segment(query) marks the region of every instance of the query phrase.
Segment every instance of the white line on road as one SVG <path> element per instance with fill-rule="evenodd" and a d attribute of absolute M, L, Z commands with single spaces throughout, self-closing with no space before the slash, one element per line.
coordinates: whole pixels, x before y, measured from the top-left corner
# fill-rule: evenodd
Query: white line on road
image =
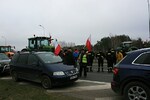
<path fill-rule="evenodd" d="M 46 91 L 49 92 L 49 93 L 52 92 L 69 92 L 80 91 L 93 90 L 109 89 L 110 89 L 111 85 L 110 87 L 110 83 L 102 82 L 95 81 L 83 80 L 78 80 L 77 83 L 79 83 L 79 84 L 83 82 L 91 83 L 91 85 L 89 86 L 84 86 L 86 85 L 80 86 L 71 87 L 56 89 L 52 89 Z M 98 84 L 93 84 L 92 86 L 92 83 L 96 83 Z"/>
<path fill-rule="evenodd" d="M 80 79 L 75 82 L 80 85 L 78 86 L 73 86 L 71 87 L 59 88 L 60 89 L 56 88 L 48 90 L 46 91 L 49 92 L 68 92 L 79 91 L 94 90 L 108 89 L 112 88 L 111 87 L 110 83 L 104 82 L 95 81 L 85 80 L 80 80 Z M 0 78 L 0 79 L 5 80 L 10 80 L 13 78 L 11 77 L 2 77 L 4 78 Z M 20 85 L 28 84 L 26 82 L 19 82 Z M 84 81 L 84 83 L 81 87 L 81 85 Z M 86 83 L 89 84 L 91 85 L 86 85 Z"/>
<path fill-rule="evenodd" d="M 4 78 L 0 78 L 0 79 L 5 80 L 9 80 L 13 78 L 11 77 L 2 77 Z"/>
<path fill-rule="evenodd" d="M 107 97 L 99 98 L 95 98 L 95 100 L 118 100 L 119 96 L 115 96 L 113 97 Z"/>

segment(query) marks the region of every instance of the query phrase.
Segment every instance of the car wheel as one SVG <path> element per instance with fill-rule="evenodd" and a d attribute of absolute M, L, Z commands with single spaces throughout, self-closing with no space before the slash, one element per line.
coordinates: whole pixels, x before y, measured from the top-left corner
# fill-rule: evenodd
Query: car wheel
<path fill-rule="evenodd" d="M 12 71 L 11 74 L 12 78 L 15 82 L 19 81 L 19 79 L 17 73 L 18 72 Z"/>
<path fill-rule="evenodd" d="M 125 100 L 150 100 L 150 91 L 148 87 L 144 84 L 140 82 L 132 82 L 128 84 L 127 84 L 124 89 L 124 96 Z"/>
<path fill-rule="evenodd" d="M 43 77 L 42 75 L 41 83 L 43 87 L 43 88 L 47 89 L 52 88 L 52 83 L 49 77 L 45 75 Z"/>

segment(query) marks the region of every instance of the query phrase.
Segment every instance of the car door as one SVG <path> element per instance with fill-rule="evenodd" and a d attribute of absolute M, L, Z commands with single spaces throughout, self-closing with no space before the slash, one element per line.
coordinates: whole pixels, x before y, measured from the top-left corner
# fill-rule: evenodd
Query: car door
<path fill-rule="evenodd" d="M 28 77 L 27 72 L 28 71 L 27 68 L 27 62 L 28 54 L 20 54 L 17 61 L 15 67 L 16 72 L 17 70 L 18 76 L 19 77 L 25 79 Z"/>
<path fill-rule="evenodd" d="M 42 70 L 39 63 L 40 63 L 38 58 L 36 58 L 38 57 L 33 54 L 30 54 L 28 58 L 27 64 L 28 68 L 28 76 L 30 79 L 31 80 L 35 81 L 39 81 Z"/>
<path fill-rule="evenodd" d="M 150 83 L 149 84 L 150 80 L 150 52 L 147 52 L 143 53 L 136 59 L 134 63 L 138 65 L 139 67 L 140 65 L 140 74 L 143 78 L 144 79 L 148 80 L 149 85 Z"/>

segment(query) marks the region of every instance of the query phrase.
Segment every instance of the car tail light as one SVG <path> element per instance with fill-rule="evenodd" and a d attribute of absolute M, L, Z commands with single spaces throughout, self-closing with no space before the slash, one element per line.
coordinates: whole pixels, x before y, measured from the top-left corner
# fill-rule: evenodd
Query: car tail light
<path fill-rule="evenodd" d="M 114 75 L 117 75 L 119 71 L 120 70 L 116 67 L 114 67 L 113 70 Z"/>

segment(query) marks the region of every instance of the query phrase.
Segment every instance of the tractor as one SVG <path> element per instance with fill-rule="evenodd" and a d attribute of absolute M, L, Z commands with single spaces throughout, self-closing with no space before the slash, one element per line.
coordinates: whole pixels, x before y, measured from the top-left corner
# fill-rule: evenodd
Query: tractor
<path fill-rule="evenodd" d="M 117 50 L 123 50 L 125 52 L 134 51 L 132 50 L 137 50 L 138 48 L 134 46 L 133 45 L 132 41 L 124 41 L 124 43 L 123 41 L 119 47 L 117 47 Z"/>
<path fill-rule="evenodd" d="M 31 38 L 28 38 L 28 47 L 25 48 L 20 51 L 49 51 L 53 52 L 54 50 L 54 48 L 51 44 L 51 40 L 53 40 L 49 37 L 43 37 L 45 36 L 41 37 L 35 37 L 35 36 Z"/>
<path fill-rule="evenodd" d="M 11 59 L 14 54 L 14 52 L 12 50 L 12 46 L 0 46 L 0 53 L 4 53 Z M 15 47 L 14 46 L 14 48 L 15 48 Z"/>

